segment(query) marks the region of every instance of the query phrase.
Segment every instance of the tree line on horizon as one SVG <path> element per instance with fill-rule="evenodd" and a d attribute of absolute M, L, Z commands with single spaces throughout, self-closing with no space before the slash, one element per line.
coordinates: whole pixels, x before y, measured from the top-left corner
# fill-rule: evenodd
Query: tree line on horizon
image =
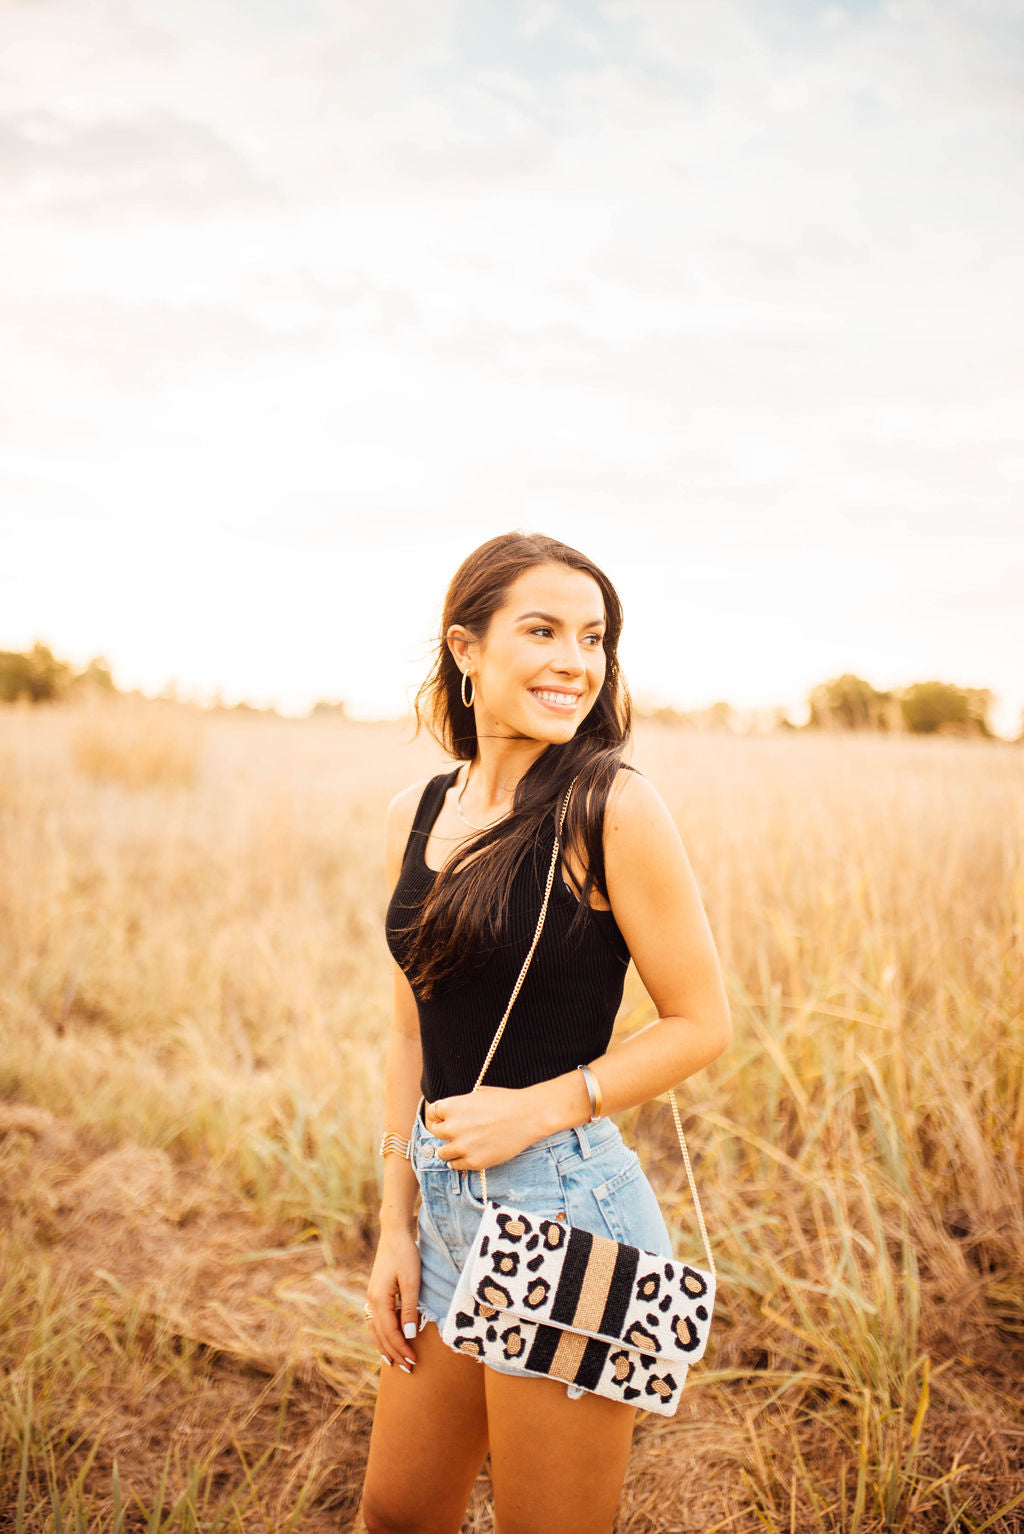
<path fill-rule="evenodd" d="M 808 728 L 835 731 L 866 731 L 970 736 L 987 739 L 996 738 L 989 718 L 996 698 L 990 689 L 966 688 L 936 680 L 913 683 L 902 689 L 880 690 L 856 674 L 847 673 L 813 687 L 808 698 L 809 717 L 805 726 L 794 725 L 782 708 L 775 710 L 770 723 L 781 729 Z M 88 696 L 121 696 L 106 658 L 97 655 L 81 671 L 55 656 L 49 646 L 37 641 L 28 652 L 0 651 L 0 702 L 58 703 Z M 667 706 L 638 710 L 642 717 L 708 729 L 734 729 L 744 717 L 724 701 L 703 710 L 686 711 Z M 312 707 L 311 714 L 345 717 L 344 702 L 321 700 Z M 244 703 L 233 705 L 229 711 L 272 715 L 276 711 Z M 165 696 L 174 699 L 173 688 Z M 1024 716 L 1020 738 L 1024 740 Z M 214 708 L 226 707 L 216 701 Z"/>
<path fill-rule="evenodd" d="M 814 686 L 808 697 L 808 718 L 805 725 L 795 725 L 784 708 L 767 711 L 775 728 L 794 730 L 805 728 L 837 732 L 872 731 L 882 733 L 938 734 L 995 739 L 990 717 L 996 695 L 989 689 L 964 688 L 951 683 L 934 680 L 913 683 L 902 689 L 881 690 L 851 672 Z M 710 728 L 733 729 L 744 718 L 726 702 L 717 702 L 707 709 L 689 713 L 668 709 L 655 709 L 653 717 Z M 1024 716 L 1020 738 L 1024 739 Z"/>
<path fill-rule="evenodd" d="M 244 701 L 231 705 L 224 703 L 219 693 L 210 704 L 199 704 L 180 698 L 173 683 L 156 699 L 136 691 L 125 691 L 117 687 L 109 664 L 104 656 L 93 657 L 81 671 L 55 656 L 49 646 L 37 641 L 28 652 L 0 651 L 0 703 L 62 703 L 84 698 L 102 696 L 177 703 L 184 707 L 201 707 L 209 710 L 258 715 L 278 716 L 274 707 L 260 707 Z M 342 701 L 325 701 L 316 702 L 310 713 L 345 716 L 345 706 Z"/>
<path fill-rule="evenodd" d="M 117 690 L 108 662 L 101 656 L 94 657 L 80 672 L 55 656 L 49 646 L 37 641 L 28 652 L 0 651 L 0 702 L 59 702 L 88 693 L 116 694 Z"/>

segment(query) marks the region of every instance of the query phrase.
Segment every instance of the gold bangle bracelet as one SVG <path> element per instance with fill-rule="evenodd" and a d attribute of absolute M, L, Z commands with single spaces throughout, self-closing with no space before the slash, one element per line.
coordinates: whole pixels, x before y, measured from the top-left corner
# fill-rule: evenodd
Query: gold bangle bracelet
<path fill-rule="evenodd" d="M 408 1161 L 409 1157 L 409 1141 L 395 1134 L 385 1134 L 380 1141 L 379 1154 L 383 1158 L 389 1154 L 398 1154 Z"/>
<path fill-rule="evenodd" d="M 582 1064 L 577 1067 L 583 1074 L 584 1080 L 590 1101 L 591 1109 L 591 1117 L 588 1121 L 592 1123 L 602 1116 L 602 1094 L 599 1082 L 587 1064 Z"/>

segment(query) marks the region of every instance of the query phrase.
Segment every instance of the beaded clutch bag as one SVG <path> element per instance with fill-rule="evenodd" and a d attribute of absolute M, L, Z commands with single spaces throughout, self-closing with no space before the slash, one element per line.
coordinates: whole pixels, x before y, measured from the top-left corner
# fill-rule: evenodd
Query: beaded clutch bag
<path fill-rule="evenodd" d="M 689 1365 L 705 1352 L 716 1285 L 713 1274 L 549 1218 L 538 1218 L 490 1200 L 443 1327 L 442 1337 L 453 1349 L 485 1360 L 491 1356 L 528 1374 L 551 1376 L 591 1391 L 666 1415 L 674 1415 Z"/>

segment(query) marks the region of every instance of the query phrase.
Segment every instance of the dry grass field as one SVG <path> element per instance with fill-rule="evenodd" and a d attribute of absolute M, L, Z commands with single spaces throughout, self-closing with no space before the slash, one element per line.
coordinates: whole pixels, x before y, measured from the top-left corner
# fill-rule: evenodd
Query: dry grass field
<path fill-rule="evenodd" d="M 353 1530 L 376 1374 L 359 1315 L 372 1238 L 390 977 L 382 932 L 381 824 L 386 801 L 402 785 L 444 766 L 435 747 L 394 726 L 201 715 L 155 706 L 0 711 L 0 1530 L 168 1534 Z M 951 739 L 703 736 L 646 725 L 634 751 L 676 815 L 701 886 L 726 973 L 735 1022 L 735 1047 L 680 1094 L 719 1267 L 720 1295 L 708 1358 L 693 1371 L 676 1419 L 641 1418 L 618 1528 L 624 1531 L 975 1534 L 1024 1527 L 1024 750 Z M 679 1248 L 700 1252 L 666 1106 L 650 1103 L 621 1121 L 648 1164 Z M 619 1026 L 629 1031 L 652 1015 L 632 973 Z M 481 1477 L 466 1528 L 490 1529 L 486 1478 Z"/>

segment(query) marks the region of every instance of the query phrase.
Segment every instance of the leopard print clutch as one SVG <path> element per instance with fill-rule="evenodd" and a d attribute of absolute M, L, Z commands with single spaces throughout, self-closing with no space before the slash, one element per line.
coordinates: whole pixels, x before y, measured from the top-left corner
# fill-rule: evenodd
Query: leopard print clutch
<path fill-rule="evenodd" d="M 442 1330 L 443 1340 L 454 1349 L 485 1361 L 490 1357 L 530 1375 L 548 1375 L 593 1392 L 669 1416 L 675 1413 L 689 1364 L 702 1356 L 707 1342 L 715 1291 L 714 1274 L 548 1218 L 540 1218 L 489 1200 Z"/>

